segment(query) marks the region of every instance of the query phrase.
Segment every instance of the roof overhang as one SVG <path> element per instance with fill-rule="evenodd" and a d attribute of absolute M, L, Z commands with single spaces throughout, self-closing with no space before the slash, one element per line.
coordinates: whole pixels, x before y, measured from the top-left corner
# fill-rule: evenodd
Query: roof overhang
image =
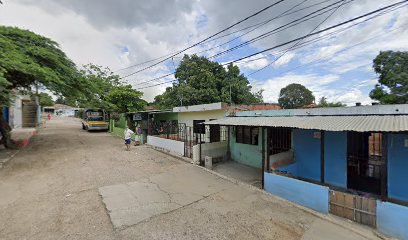
<path fill-rule="evenodd" d="M 309 129 L 331 131 L 346 131 L 369 132 L 399 132 L 408 131 L 408 115 L 373 115 L 365 116 L 359 115 L 361 116 L 290 116 L 268 117 L 227 117 L 222 119 L 206 122 L 203 124 L 210 125 L 237 126 L 248 126 L 271 127 L 283 127 L 303 129 Z"/>

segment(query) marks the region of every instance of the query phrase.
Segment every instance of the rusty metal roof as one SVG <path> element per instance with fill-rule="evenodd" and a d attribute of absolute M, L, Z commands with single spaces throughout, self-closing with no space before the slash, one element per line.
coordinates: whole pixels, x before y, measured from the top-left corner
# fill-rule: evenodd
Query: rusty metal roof
<path fill-rule="evenodd" d="M 331 131 L 348 131 L 367 132 L 376 131 L 393 132 L 408 131 L 408 115 L 370 115 L 368 116 L 358 115 L 356 116 L 290 116 L 268 117 L 227 117 L 222 119 L 210 121 L 205 123 L 206 125 L 247 126 L 257 126 L 280 127 L 286 127 L 304 129 L 311 129 Z"/>

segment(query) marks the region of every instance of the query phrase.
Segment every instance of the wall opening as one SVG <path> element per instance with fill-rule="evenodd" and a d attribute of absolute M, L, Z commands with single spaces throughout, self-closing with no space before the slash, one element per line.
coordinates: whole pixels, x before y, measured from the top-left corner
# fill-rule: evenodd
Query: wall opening
<path fill-rule="evenodd" d="M 270 135 L 269 142 L 269 154 L 272 155 L 280 153 L 289 151 L 291 149 L 292 145 L 292 139 L 291 134 L 292 136 L 291 129 L 289 128 L 270 128 L 270 132 L 269 137 Z"/>
<path fill-rule="evenodd" d="M 386 186 L 385 182 L 387 178 L 386 163 L 386 155 L 384 154 L 383 143 L 383 137 L 382 133 L 348 132 L 347 153 L 347 184 L 348 188 L 378 195 L 386 195 L 382 187 Z"/>

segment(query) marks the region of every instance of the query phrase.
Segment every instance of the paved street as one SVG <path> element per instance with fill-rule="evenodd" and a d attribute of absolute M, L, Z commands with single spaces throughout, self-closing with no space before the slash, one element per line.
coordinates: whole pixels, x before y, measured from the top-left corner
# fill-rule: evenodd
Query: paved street
<path fill-rule="evenodd" d="M 0 239 L 99 239 L 292 239 L 377 239 L 367 228 L 352 224 L 354 231 L 323 219 L 281 200 L 244 186 L 235 184 L 197 167 L 154 150 L 147 146 L 133 147 L 131 152 L 125 152 L 122 140 L 104 132 L 89 133 L 82 130 L 78 119 L 68 118 L 61 118 L 50 121 L 32 140 L 30 146 L 20 152 L 0 170 Z"/>

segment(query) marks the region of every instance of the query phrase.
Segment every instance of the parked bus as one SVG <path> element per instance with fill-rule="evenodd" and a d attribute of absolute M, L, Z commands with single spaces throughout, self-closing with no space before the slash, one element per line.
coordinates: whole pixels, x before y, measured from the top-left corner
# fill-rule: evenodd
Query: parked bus
<path fill-rule="evenodd" d="M 94 130 L 108 130 L 109 128 L 109 124 L 107 121 L 107 119 L 105 111 L 101 109 L 85 109 L 83 113 L 82 124 L 82 128 L 89 131 Z"/>

